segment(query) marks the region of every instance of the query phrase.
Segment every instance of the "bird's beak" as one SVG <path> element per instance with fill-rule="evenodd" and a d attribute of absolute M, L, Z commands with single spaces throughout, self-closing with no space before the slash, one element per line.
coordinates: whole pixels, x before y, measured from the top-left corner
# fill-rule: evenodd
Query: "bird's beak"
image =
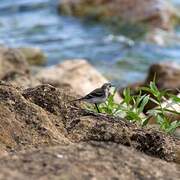
<path fill-rule="evenodd" d="M 111 84 L 111 89 L 116 90 L 118 88 L 113 84 Z"/>

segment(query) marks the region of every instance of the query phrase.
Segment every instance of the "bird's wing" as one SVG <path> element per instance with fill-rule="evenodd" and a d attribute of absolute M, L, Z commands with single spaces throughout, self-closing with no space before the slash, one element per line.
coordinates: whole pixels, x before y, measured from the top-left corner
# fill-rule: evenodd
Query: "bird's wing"
<path fill-rule="evenodd" d="M 83 99 L 89 99 L 97 97 L 98 99 L 98 97 L 102 97 L 105 96 L 105 92 L 100 88 L 94 90 L 93 91 L 86 95 Z"/>

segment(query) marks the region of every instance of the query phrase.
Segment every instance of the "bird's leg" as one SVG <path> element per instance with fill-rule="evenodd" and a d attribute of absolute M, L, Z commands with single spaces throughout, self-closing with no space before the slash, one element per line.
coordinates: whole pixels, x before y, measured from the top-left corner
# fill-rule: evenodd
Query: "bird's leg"
<path fill-rule="evenodd" d="M 97 104 L 95 102 L 95 106 L 98 112 L 99 114 L 100 112 Z"/>

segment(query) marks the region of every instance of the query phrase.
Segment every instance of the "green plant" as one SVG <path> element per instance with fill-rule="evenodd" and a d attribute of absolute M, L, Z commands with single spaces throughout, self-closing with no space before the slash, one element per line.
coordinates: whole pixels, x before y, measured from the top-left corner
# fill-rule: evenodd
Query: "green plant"
<path fill-rule="evenodd" d="M 153 117 L 160 126 L 160 129 L 168 133 L 172 133 L 177 129 L 175 128 L 180 127 L 180 121 L 178 120 L 173 120 L 173 123 L 171 120 L 169 115 L 168 114 L 170 113 L 175 115 L 180 116 L 180 112 L 177 111 L 173 106 L 175 105 L 180 107 L 180 99 L 178 96 L 171 94 L 167 91 L 162 91 L 158 90 L 157 86 L 156 86 L 155 82 L 151 82 L 149 87 L 148 88 L 143 87 L 142 89 L 151 94 L 154 96 L 149 99 L 157 105 L 157 108 L 150 110 L 147 112 L 149 116 L 149 117 Z M 167 102 L 166 103 L 166 105 L 163 105 L 163 101 Z M 168 100 L 169 99 L 171 100 Z"/>
<path fill-rule="evenodd" d="M 136 122 L 140 124 L 142 126 L 146 126 L 151 118 L 155 119 L 156 123 L 159 125 L 160 129 L 166 132 L 167 133 L 173 133 L 176 129 L 176 128 L 180 127 L 180 122 L 179 120 L 175 120 L 171 121 L 169 114 L 170 113 L 175 115 L 180 116 L 180 112 L 173 108 L 174 104 L 175 105 L 180 107 L 180 98 L 177 96 L 172 94 L 167 91 L 159 91 L 155 83 L 156 82 L 151 82 L 149 86 L 150 87 L 143 87 L 139 89 L 139 94 L 137 95 L 133 95 L 131 94 L 131 90 L 128 88 L 123 90 L 123 97 L 124 95 L 122 102 L 118 104 L 118 103 L 115 102 L 114 97 L 116 92 L 114 89 L 114 91 L 109 97 L 106 102 L 106 103 L 99 105 L 99 109 L 101 113 L 106 113 L 110 115 L 119 116 L 124 118 L 130 121 L 131 122 Z M 152 109 L 148 111 L 144 115 L 145 106 L 151 101 L 157 105 L 157 108 Z M 163 101 L 169 102 L 165 105 L 163 105 Z M 88 108 L 92 110 L 92 106 Z M 95 107 L 93 110 L 96 111 Z"/>

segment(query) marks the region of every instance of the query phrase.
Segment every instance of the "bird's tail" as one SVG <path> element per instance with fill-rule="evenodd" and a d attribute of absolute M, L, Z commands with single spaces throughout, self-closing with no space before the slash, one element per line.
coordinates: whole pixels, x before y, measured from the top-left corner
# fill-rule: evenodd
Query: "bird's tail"
<path fill-rule="evenodd" d="M 81 98 L 73 100 L 66 102 L 69 103 L 80 101 L 83 99 Z"/>

